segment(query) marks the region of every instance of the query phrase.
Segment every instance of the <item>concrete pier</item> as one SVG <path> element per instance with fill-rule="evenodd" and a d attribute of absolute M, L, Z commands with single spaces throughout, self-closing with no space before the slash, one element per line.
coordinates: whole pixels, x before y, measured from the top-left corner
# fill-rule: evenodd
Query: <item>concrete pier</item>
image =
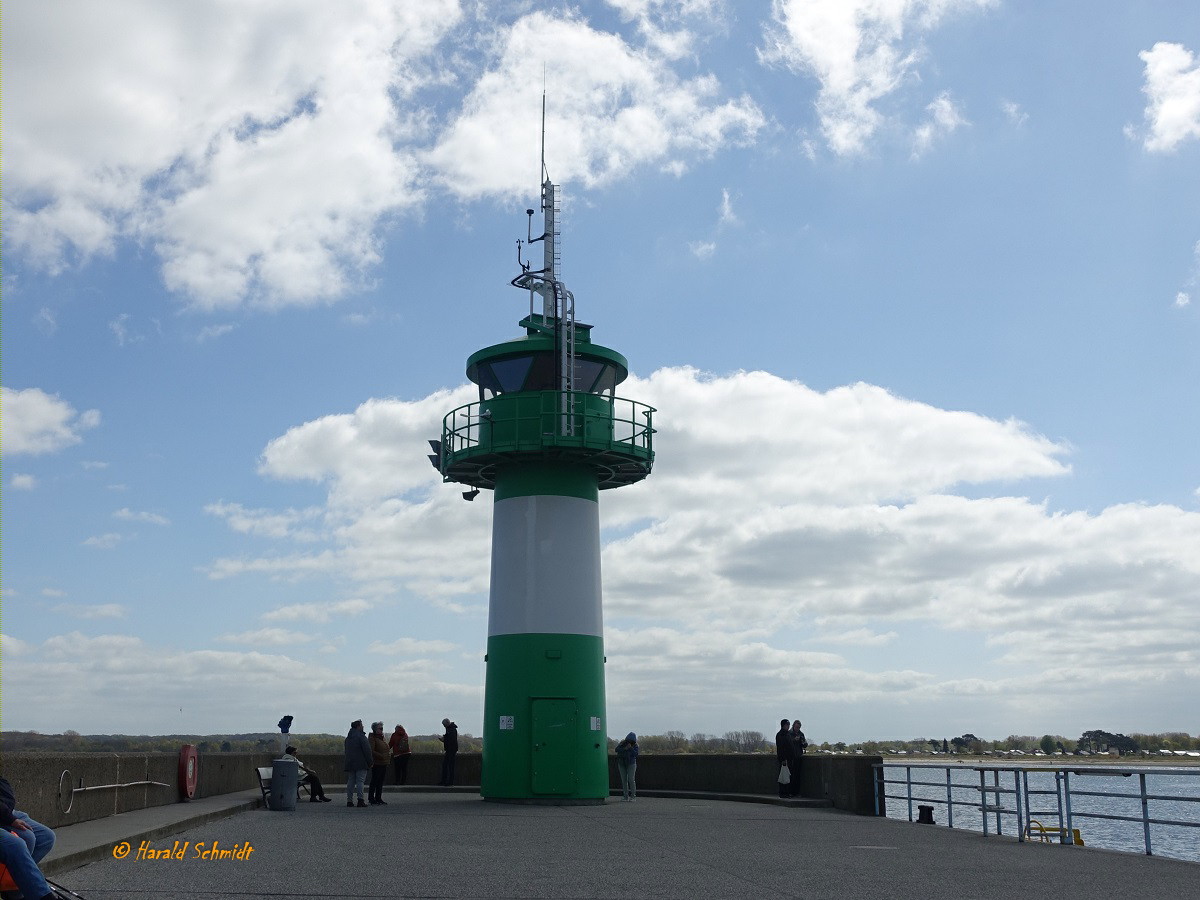
<path fill-rule="evenodd" d="M 632 804 L 613 799 L 597 807 L 539 807 L 484 803 L 475 791 L 389 790 L 383 807 L 347 808 L 340 798 L 329 804 L 300 803 L 295 812 L 245 811 L 192 825 L 185 816 L 201 809 L 192 803 L 129 813 L 61 829 L 59 846 L 48 862 L 72 852 L 73 830 L 90 828 L 94 862 L 56 873 L 56 880 L 90 898 L 171 896 L 177 900 L 237 900 L 267 896 L 317 898 L 558 898 L 833 897 L 860 900 L 915 896 L 927 900 L 1000 900 L 1037 893 L 1065 900 L 1128 895 L 1191 896 L 1200 880 L 1200 864 L 1059 845 L 1019 844 L 1014 840 L 768 801 L 743 803 L 701 795 L 686 798 L 641 797 Z M 178 815 L 176 834 L 157 822 L 157 837 L 139 837 L 137 816 Z M 240 858 L 212 859 L 198 855 L 215 848 L 253 852 Z M 254 801 L 253 794 L 229 796 L 229 811 Z M 145 851 L 177 850 L 180 859 L 150 859 Z"/>

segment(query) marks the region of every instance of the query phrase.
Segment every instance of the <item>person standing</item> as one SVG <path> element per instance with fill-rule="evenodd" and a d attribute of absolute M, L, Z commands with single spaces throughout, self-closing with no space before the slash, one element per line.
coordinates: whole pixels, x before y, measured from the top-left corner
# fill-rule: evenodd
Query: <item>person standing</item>
<path fill-rule="evenodd" d="M 392 757 L 395 773 L 395 784 L 400 785 L 406 784 L 408 763 L 411 755 L 410 739 L 402 725 L 397 724 L 394 731 L 389 740 L 389 747 L 392 753 Z"/>
<path fill-rule="evenodd" d="M 801 721 L 797 719 L 793 721 L 790 733 L 793 759 L 790 769 L 791 773 L 790 796 L 797 797 L 801 795 L 801 780 L 803 759 L 808 743 L 801 728 Z"/>
<path fill-rule="evenodd" d="M 10 783 L 0 776 L 0 863 L 7 867 L 10 876 L 24 897 L 42 900 L 56 897 L 39 868 L 39 862 L 52 848 L 55 842 L 54 832 L 49 828 L 33 820 L 25 813 L 15 808 L 15 793 Z"/>
<path fill-rule="evenodd" d="M 778 783 L 779 797 L 784 798 L 789 796 L 791 784 L 791 764 L 793 760 L 793 745 L 790 730 L 790 721 L 782 718 L 780 729 L 775 738 L 777 757 L 778 771 L 779 777 L 783 778 L 783 768 L 788 770 L 789 783 L 785 784 L 781 782 Z"/>
<path fill-rule="evenodd" d="M 635 732 L 630 732 L 616 747 L 617 766 L 622 788 L 622 802 L 633 802 L 636 798 L 636 770 L 639 751 Z"/>
<path fill-rule="evenodd" d="M 457 725 L 446 717 L 441 721 L 446 733 L 437 739 L 442 742 L 444 750 L 440 786 L 452 786 L 454 782 L 456 755 L 458 751 L 458 736 Z"/>
<path fill-rule="evenodd" d="M 370 746 L 361 719 L 353 722 L 345 740 L 345 756 L 344 769 L 348 774 L 346 789 L 348 807 L 355 807 L 354 794 L 357 791 L 357 807 L 367 807 L 364 797 L 364 784 L 367 773 L 372 764 L 372 755 Z"/>
<path fill-rule="evenodd" d="M 373 722 L 369 740 L 372 756 L 372 768 L 368 798 L 369 805 L 387 805 L 382 798 L 382 792 L 388 765 L 391 759 L 391 751 L 387 740 L 384 735 L 382 721 Z"/>

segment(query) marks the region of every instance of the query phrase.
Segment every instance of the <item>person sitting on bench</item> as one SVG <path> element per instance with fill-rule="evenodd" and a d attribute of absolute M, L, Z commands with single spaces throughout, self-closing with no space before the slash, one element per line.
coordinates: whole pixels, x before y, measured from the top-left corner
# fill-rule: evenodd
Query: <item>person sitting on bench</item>
<path fill-rule="evenodd" d="M 38 864 L 53 847 L 55 839 L 54 832 L 49 828 L 33 820 L 25 813 L 15 808 L 15 794 L 11 785 L 5 778 L 0 777 L 0 863 L 6 867 L 11 878 L 25 898 L 52 899 L 57 895 L 51 889 L 41 872 Z"/>
<path fill-rule="evenodd" d="M 301 774 L 299 783 L 307 786 L 310 794 L 310 802 L 332 802 L 325 795 L 321 781 L 317 775 L 295 756 L 296 748 L 290 745 L 285 748 L 285 753 L 282 759 L 295 761 Z"/>

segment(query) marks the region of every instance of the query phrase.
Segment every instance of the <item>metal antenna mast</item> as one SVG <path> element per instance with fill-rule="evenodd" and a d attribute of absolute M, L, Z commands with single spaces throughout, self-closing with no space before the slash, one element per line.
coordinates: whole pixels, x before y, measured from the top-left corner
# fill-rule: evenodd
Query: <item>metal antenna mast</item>
<path fill-rule="evenodd" d="M 543 241 L 543 265 L 540 271 L 530 271 L 527 263 L 521 262 L 523 273 L 513 280 L 512 285 L 531 290 L 531 313 L 533 291 L 543 297 L 542 323 L 553 329 L 556 339 L 556 355 L 559 389 L 563 394 L 564 409 L 563 428 L 565 433 L 574 432 L 573 418 L 566 415 L 573 403 L 572 394 L 575 390 L 576 326 L 573 294 L 567 290 L 562 279 L 561 236 L 559 187 L 550 178 L 545 160 L 546 110 L 546 91 L 544 87 L 542 103 L 540 179 L 540 205 L 544 221 L 543 234 L 534 239 L 529 228 L 528 243 Z M 533 212 L 531 208 L 527 213 L 531 220 Z"/>

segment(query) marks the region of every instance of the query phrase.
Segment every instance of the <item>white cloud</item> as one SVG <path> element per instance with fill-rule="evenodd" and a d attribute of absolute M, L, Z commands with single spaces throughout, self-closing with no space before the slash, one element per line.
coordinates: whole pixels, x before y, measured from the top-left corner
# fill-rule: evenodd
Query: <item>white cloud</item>
<path fill-rule="evenodd" d="M 926 121 L 917 128 L 914 134 L 913 159 L 922 156 L 933 144 L 938 139 L 954 132 L 961 125 L 968 124 L 948 92 L 943 92 L 925 108 L 929 114 Z"/>
<path fill-rule="evenodd" d="M 80 414 L 68 403 L 37 388 L 18 390 L 0 386 L 0 404 L 3 408 L 3 448 L 6 455 L 28 454 L 33 455 L 56 452 L 82 441 L 81 432 L 99 426 L 101 413 L 94 409 Z"/>
<path fill-rule="evenodd" d="M 129 326 L 132 317 L 127 313 L 122 313 L 108 323 L 109 329 L 118 345 L 123 347 L 129 344 L 142 343 L 146 337 L 140 333 L 131 333 Z"/>
<path fill-rule="evenodd" d="M 731 196 L 728 189 L 722 189 L 722 199 L 719 208 L 719 224 L 724 225 L 732 225 L 741 224 L 734 210 Z"/>
<path fill-rule="evenodd" d="M 1034 657 L 1059 660 L 1066 644 L 1097 648 L 1119 610 L 1125 631 L 1116 657 L 1071 650 L 1053 672 L 1077 683 L 1136 679 L 1161 670 L 1180 680 L 1200 667 L 1194 647 L 1200 621 L 1190 605 L 1199 574 L 1200 514 L 1128 503 L 1094 513 L 1053 511 L 1021 496 L 962 497 L 952 492 L 963 485 L 1004 485 L 1068 475 L 1065 446 L 1037 434 L 1024 424 L 931 407 L 862 383 L 822 392 L 759 371 L 713 377 L 688 369 L 663 369 L 647 379 L 629 379 L 620 392 L 658 407 L 657 470 L 646 483 L 603 495 L 604 550 L 606 632 L 613 714 L 625 712 L 622 697 L 643 697 L 629 714 L 673 716 L 686 707 L 698 714 L 720 693 L 730 722 L 761 706 L 783 674 L 804 684 L 810 702 L 967 703 L 993 688 L 972 678 L 946 678 L 937 665 L 899 665 L 904 629 L 919 626 L 956 645 L 976 639 L 1003 688 L 1020 697 L 1040 696 L 1041 682 L 1026 675 Z M 421 440 L 439 415 L 459 402 L 449 391 L 416 401 L 369 401 L 352 414 L 327 417 L 291 430 L 264 453 L 263 474 L 320 480 L 328 491 L 329 533 L 312 553 L 218 561 L 213 572 L 228 577 L 251 571 L 291 578 L 304 571 L 364 584 L 392 580 L 433 604 L 480 617 L 487 584 L 488 518 L 425 470 Z M 787 649 L 786 631 L 846 650 L 888 655 L 868 665 L 844 655 Z M 414 637 L 371 649 L 418 655 L 425 639 Z M 1165 618 L 1176 624 L 1174 635 L 1161 629 Z M 1138 614 L 1129 613 L 1130 597 L 1138 597 Z M 647 696 L 671 697 L 657 707 Z"/>
<path fill-rule="evenodd" d="M 95 604 L 83 604 L 67 603 L 54 606 L 54 612 L 74 618 L 87 620 L 94 619 L 107 619 L 124 618 L 128 612 L 126 607 L 118 603 Z"/>
<path fill-rule="evenodd" d="M 898 636 L 897 632 L 891 631 L 884 633 L 878 633 L 866 628 L 858 628 L 845 631 L 821 634 L 813 638 L 814 643 L 837 644 L 861 647 L 882 646 L 894 642 Z"/>
<path fill-rule="evenodd" d="M 374 238 L 382 218 L 420 200 L 413 152 L 404 150 L 411 95 L 429 80 L 422 63 L 462 16 L 455 0 L 323 3 L 318 0 L 266 0 L 249 6 L 229 0 L 194 7 L 130 0 L 102 7 L 80 2 L 12 8 L 6 16 L 6 77 L 24 88 L 6 99 L 6 236 L 17 252 L 52 273 L 96 255 L 111 254 L 119 237 L 138 237 L 158 253 L 167 285 L 205 308 L 230 307 L 249 301 L 270 305 L 318 302 L 339 296 L 378 257 Z"/>
<path fill-rule="evenodd" d="M 33 490 L 37 487 L 38 481 L 36 477 L 30 474 L 16 473 L 10 477 L 10 487 L 15 490 Z"/>
<path fill-rule="evenodd" d="M 43 588 L 40 592 L 42 596 L 54 598 L 64 597 L 67 596 L 64 590 L 53 588 Z"/>
<path fill-rule="evenodd" d="M 222 325 L 207 326 L 203 327 L 197 335 L 197 342 L 200 343 L 219 338 L 235 330 L 236 326 L 231 324 L 220 324 Z"/>
<path fill-rule="evenodd" d="M 372 608 L 372 604 L 366 600 L 358 598 L 326 603 L 295 604 L 281 607 L 263 614 L 261 618 L 265 621 L 305 621 L 317 624 L 325 624 L 336 619 L 361 615 Z"/>
<path fill-rule="evenodd" d="M 368 646 L 367 651 L 372 653 L 403 657 L 434 653 L 448 653 L 461 649 L 460 645 L 451 642 L 439 640 L 422 640 L 410 638 L 401 638 L 394 641 L 388 642 L 374 641 Z"/>
<path fill-rule="evenodd" d="M 1018 103 L 1008 100 L 1001 101 L 1001 107 L 1005 115 L 1013 125 L 1019 127 L 1024 125 L 1028 122 L 1029 116 Z"/>
<path fill-rule="evenodd" d="M 1130 502 L 1094 512 L 1056 510 L 1023 495 L 1033 480 L 1066 478 L 1068 448 L 1023 424 L 929 406 L 862 383 L 821 392 L 760 371 L 711 376 L 680 367 L 629 380 L 619 392 L 659 407 L 656 470 L 644 484 L 601 495 L 609 718 L 661 731 L 685 716 L 715 730 L 776 718 L 803 685 L 804 718 L 832 720 L 851 702 L 863 722 L 939 722 L 985 695 L 1066 718 L 1145 708 L 1145 684 L 1158 685 L 1162 703 L 1178 707 L 1200 672 L 1200 611 L 1193 602 L 1200 577 L 1200 512 Z M 333 722 L 396 702 L 395 689 L 431 711 L 449 699 L 478 702 L 478 669 L 451 657 L 482 646 L 489 565 L 490 519 L 487 506 L 466 503 L 427 466 L 423 441 L 444 412 L 474 396 L 466 386 L 415 400 L 371 400 L 352 412 L 304 423 L 271 442 L 261 459 L 263 476 L 317 481 L 327 494 L 323 508 L 300 516 L 216 503 L 214 512 L 243 526 L 245 557 L 215 561 L 211 574 L 228 579 L 258 572 L 350 598 L 246 611 L 247 624 L 223 623 L 222 641 L 256 647 L 252 653 L 220 653 L 151 647 L 133 638 L 64 636 L 24 648 L 5 689 L 20 699 L 19 721 L 36 728 L 43 671 L 75 705 L 107 689 L 106 710 L 139 684 L 198 701 L 185 673 L 206 670 L 205 693 L 250 680 L 281 702 L 306 697 Z M 409 604 L 433 608 L 459 629 L 358 639 L 383 670 L 359 675 L 316 664 L 344 645 L 343 628 L 374 621 L 366 612 Z M 237 698 L 218 713 L 224 731 L 262 714 Z M 1069 706 L 1045 695 L 1046 679 L 1068 686 Z M 1005 729 L 1001 718 L 971 727 Z M 303 659 L 266 652 L 275 646 Z"/>
<path fill-rule="evenodd" d="M 677 528 L 704 542 L 739 540 L 737 532 L 711 528 L 713 508 L 735 518 L 745 514 L 750 534 L 772 525 L 788 531 L 832 504 L 843 517 L 881 502 L 907 502 L 953 486 L 1064 475 L 1063 447 L 1032 433 L 1021 422 L 996 422 L 973 414 L 940 410 L 896 397 L 876 387 L 856 385 L 823 393 L 760 372 L 710 378 L 690 369 L 666 369 L 647 380 L 627 381 L 626 392 L 672 413 L 659 421 L 658 449 L 670 465 L 652 478 L 655 509 L 668 510 L 653 527 L 638 532 L 637 543 L 650 542 L 649 558 L 672 557 Z M 486 546 L 489 523 L 440 480 L 425 459 L 424 437 L 435 433 L 445 411 L 471 399 L 474 390 L 465 388 L 413 401 L 371 400 L 351 414 L 328 416 L 297 427 L 268 445 L 259 471 L 268 476 L 314 480 L 327 486 L 326 527 L 311 551 L 216 560 L 209 573 L 221 579 L 254 572 L 284 579 L 333 574 L 360 583 L 395 580 L 436 603 L 480 596 L 487 590 L 487 555 L 464 558 L 455 548 L 472 540 Z M 604 496 L 607 527 L 623 528 L 645 516 L 643 486 Z M 278 528 L 243 527 L 244 532 L 301 542 L 291 529 L 292 514 L 282 513 Z M 689 579 L 708 568 L 693 559 Z M 268 511 L 257 511 L 251 522 L 271 521 Z M 233 523 L 236 504 L 219 504 Z M 632 537 L 606 551 L 619 554 Z M 741 435 L 760 435 L 751 447 Z M 674 563 L 659 574 L 670 577 Z M 762 421 L 775 423 L 765 434 Z"/>
<path fill-rule="evenodd" d="M 555 182 L 580 181 L 588 187 L 619 179 L 641 165 L 682 168 L 690 158 L 709 156 L 726 145 L 750 143 L 766 120 L 749 96 L 721 102 L 718 80 L 708 75 L 685 79 L 674 73 L 669 59 L 653 49 L 632 47 L 617 35 L 595 30 L 581 20 L 536 12 L 522 18 L 498 35 L 498 58 L 464 99 L 460 115 L 448 126 L 426 158 L 444 185 L 461 197 L 526 194 L 535 189 L 531 174 L 537 172 L 538 149 L 527 137 L 540 131 L 540 106 L 531 101 L 542 89 L 546 46 L 555 48 L 547 69 L 546 163 Z"/>
<path fill-rule="evenodd" d="M 473 385 L 437 392 L 414 403 L 393 399 L 365 401 L 353 414 L 330 415 L 298 426 L 267 444 L 260 461 L 259 473 L 275 478 L 330 483 L 333 506 L 356 505 L 402 494 L 440 482 L 440 475 L 427 463 L 428 439 L 441 437 L 442 417 L 450 410 L 477 399 L 477 390 Z"/>
<path fill-rule="evenodd" d="M 382 659 L 368 671 L 354 671 L 288 655 L 276 649 L 214 650 L 152 645 L 137 637 L 120 634 L 89 636 L 74 632 L 35 642 L 3 635 L 6 722 L 50 733 L 68 727 L 118 733 L 168 733 L 179 730 L 182 713 L 185 731 L 200 733 L 272 730 L 280 710 L 297 711 L 296 733 L 337 730 L 356 717 L 375 715 L 367 711 L 404 708 L 407 721 L 436 723 L 448 709 L 481 703 L 481 691 L 473 676 L 470 684 L 448 679 L 444 664 L 433 659 L 404 662 Z M 262 697 L 270 697 L 273 705 L 268 721 Z M 310 642 L 297 642 L 287 653 L 309 648 Z"/>
<path fill-rule="evenodd" d="M 138 522 L 163 526 L 170 525 L 170 520 L 161 515 L 145 511 L 134 511 L 128 508 L 123 508 L 116 510 L 113 514 L 114 518 L 124 521 Z"/>
<path fill-rule="evenodd" d="M 695 241 L 688 244 L 689 249 L 698 259 L 705 260 L 713 256 L 717 248 L 717 244 L 712 241 Z"/>
<path fill-rule="evenodd" d="M 314 636 L 301 632 L 272 627 L 237 633 L 229 633 L 221 635 L 219 640 L 231 643 L 263 646 L 267 647 L 286 646 L 306 643 L 314 640 Z"/>
<path fill-rule="evenodd" d="M 57 319 L 53 311 L 46 307 L 41 307 L 33 318 L 33 322 L 36 328 L 44 335 L 51 336 L 57 332 L 58 326 Z"/>
<path fill-rule="evenodd" d="M 1174 301 L 1174 306 L 1181 309 L 1190 305 L 1192 297 L 1190 291 L 1200 284 L 1200 241 L 1198 240 L 1193 249 L 1193 261 L 1190 274 L 1185 284 L 1186 290 L 1177 291 Z"/>
<path fill-rule="evenodd" d="M 288 509 L 284 511 L 252 510 L 235 503 L 218 502 L 204 506 L 204 511 L 224 519 L 229 527 L 240 533 L 273 538 L 291 537 L 292 539 L 309 541 L 317 539 L 317 532 L 310 526 L 320 520 L 322 512 L 318 507 L 301 510 Z"/>
<path fill-rule="evenodd" d="M 701 495 L 721 506 L 741 493 L 756 498 L 776 497 L 781 502 L 888 500 L 908 499 L 953 486 L 1063 475 L 1070 470 L 1057 458 L 1066 454 L 1066 448 L 1034 433 L 1018 420 L 999 422 L 969 412 L 944 410 L 895 396 L 881 387 L 860 383 L 820 392 L 764 372 L 742 372 L 726 376 L 710 376 L 688 367 L 662 369 L 648 379 L 629 379 L 621 391 L 672 414 L 657 418 L 656 447 L 672 462 L 668 472 L 655 474 L 655 493 L 676 509 L 692 509 Z M 628 492 L 616 492 L 612 503 L 622 503 Z M 756 435 L 751 447 L 743 436 Z"/>
<path fill-rule="evenodd" d="M 1151 152 L 1173 152 L 1188 138 L 1200 138 L 1200 68 L 1191 52 L 1180 43 L 1158 42 L 1150 50 L 1141 52 L 1138 57 L 1145 63 L 1143 92 L 1150 98 L 1144 114 L 1149 124 L 1149 132 L 1144 140 L 1144 147 Z"/>
<path fill-rule="evenodd" d="M 816 107 L 825 139 L 832 150 L 840 155 L 860 154 L 885 120 L 877 105 L 913 75 L 924 51 L 913 35 L 934 29 L 948 15 L 990 6 L 991 0 L 772 0 L 772 22 L 766 29 L 759 59 L 768 64 L 781 64 L 794 71 L 812 74 L 821 82 Z"/>
<path fill-rule="evenodd" d="M 85 546 L 103 550 L 113 549 L 121 543 L 124 539 L 123 535 L 111 532 L 100 535 L 88 537 L 81 543 Z"/>
<path fill-rule="evenodd" d="M 9 658 L 20 655 L 27 651 L 29 647 L 28 643 L 5 633 L 0 633 L 0 652 L 5 658 Z"/>
<path fill-rule="evenodd" d="M 380 255 L 382 235 L 402 214 L 419 214 L 435 182 L 463 197 L 528 193 L 533 187 L 537 98 L 546 46 L 556 47 L 550 65 L 549 159 L 556 179 L 598 186 L 643 166 L 678 174 L 728 145 L 752 143 L 766 119 L 749 96 L 728 97 L 712 74 L 692 75 L 697 29 L 720 27 L 722 5 L 706 0 L 615 0 L 618 13 L 638 27 L 631 41 L 591 27 L 573 14 L 530 13 L 502 27 L 479 5 L 468 23 L 458 0 L 321 3 L 316 0 L 266 0 L 251 6 L 220 0 L 196 9 L 130 0 L 103 9 L 70 0 L 44 9 L 14 8 L 6 20 L 7 76 L 25 87 L 9 98 L 6 125 L 6 240 L 24 262 L 53 274 L 114 252 L 121 241 L 136 241 L 157 255 L 166 287 L 203 311 L 325 303 L 365 286 Z M 474 85 L 441 134 L 440 104 L 421 93 L 475 78 Z M 150 336 L 128 313 L 108 322 L 116 343 L 126 347 Z M 474 73 L 454 45 L 473 42 L 496 49 L 491 69 Z M 216 324 L 197 333 L 200 343 L 224 336 L 229 326 Z M 38 325 L 50 334 L 58 326 L 47 309 Z"/>

